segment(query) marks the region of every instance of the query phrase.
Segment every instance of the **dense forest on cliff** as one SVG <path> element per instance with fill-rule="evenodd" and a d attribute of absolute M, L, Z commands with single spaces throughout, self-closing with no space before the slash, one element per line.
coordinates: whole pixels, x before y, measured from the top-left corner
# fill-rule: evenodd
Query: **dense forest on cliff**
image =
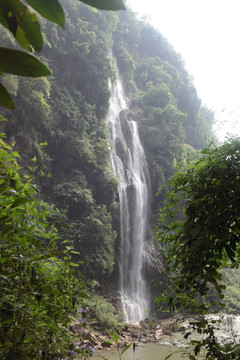
<path fill-rule="evenodd" d="M 6 142 L 14 147 L 14 155 L 9 159 L 4 152 L 3 168 L 6 160 L 15 168 L 17 157 L 20 167 L 15 169 L 32 184 L 24 188 L 26 199 L 20 194 L 18 200 L 12 198 L 13 204 L 27 204 L 32 197 L 41 201 L 37 205 L 39 216 L 34 224 L 40 231 L 39 238 L 44 239 L 44 256 L 56 253 L 56 247 L 63 251 L 61 256 L 69 261 L 66 268 L 59 263 L 48 265 L 51 276 L 42 281 L 40 289 L 52 297 L 50 289 L 54 282 L 61 283 L 65 294 L 74 292 L 74 299 L 87 296 L 85 285 L 81 282 L 76 286 L 73 268 L 79 267 L 78 280 L 82 273 L 86 279 L 93 281 L 89 287 L 95 286 L 94 292 L 109 297 L 116 294 L 118 279 L 119 234 L 120 230 L 119 215 L 118 180 L 114 175 L 109 161 L 111 148 L 109 144 L 108 112 L 111 93 L 109 82 L 115 83 L 118 76 L 122 79 L 128 104 L 127 115 L 138 123 L 141 140 L 146 154 L 151 182 L 151 220 L 149 224 L 149 234 L 154 229 L 156 212 L 161 198 L 155 196 L 159 187 L 165 184 L 174 172 L 174 166 L 178 159 L 207 145 L 212 134 L 211 128 L 214 118 L 212 111 L 202 105 L 182 59 L 163 36 L 148 24 L 141 21 L 129 10 L 118 13 L 97 10 L 72 0 L 63 0 L 63 4 L 66 15 L 65 29 L 40 18 L 41 28 L 44 35 L 44 45 L 39 57 L 52 70 L 52 76 L 34 79 L 5 74 L 2 81 L 15 101 L 15 111 L 2 109 L 1 113 L 9 121 L 1 123 L 1 131 L 6 133 Z M 1 43 L 10 48 L 16 45 L 7 31 L 1 31 Z M 13 180 L 17 191 L 25 186 L 18 176 Z M 45 231 L 49 224 L 58 228 L 58 237 L 53 230 L 46 236 Z M 70 313 L 71 302 L 68 298 L 62 306 Z M 42 296 L 37 285 L 33 295 L 40 301 Z M 24 229 L 26 238 L 31 239 L 31 226 Z M 157 274 L 158 268 L 155 262 L 149 280 Z M 115 312 L 107 304 L 104 312 Z M 17 228 L 25 216 L 21 215 L 16 225 Z M 54 204 L 58 210 L 50 210 L 50 204 Z M 31 216 L 36 216 L 36 211 L 29 209 Z M 35 269 L 30 276 L 36 281 Z M 53 288 L 57 297 L 59 288 Z M 62 317 L 63 324 L 70 319 Z M 7 178 L 3 180 L 7 190 Z M 69 251 L 73 257 L 70 262 Z M 100 310 L 99 319 L 104 311 Z M 47 311 L 53 311 L 50 305 Z"/>
<path fill-rule="evenodd" d="M 139 124 L 141 136 L 148 159 L 152 184 L 152 193 L 156 208 L 155 194 L 159 186 L 164 184 L 173 171 L 174 161 L 181 157 L 187 144 L 198 149 L 206 145 L 213 118 L 212 112 L 202 106 L 192 82 L 191 78 L 184 67 L 183 61 L 163 36 L 148 24 L 139 21 L 130 10 L 119 13 L 99 11 L 81 4 L 65 0 L 63 4 L 66 12 L 65 30 L 42 19 L 41 25 L 45 41 L 40 58 L 46 62 L 54 75 L 45 78 L 35 79 L 6 76 L 4 81 L 15 101 L 15 111 L 2 111 L 8 122 L 4 127 L 9 142 L 16 142 L 15 148 L 21 152 L 23 170 L 27 172 L 30 161 L 35 155 L 37 162 L 36 181 L 43 199 L 50 203 L 56 204 L 68 226 L 62 229 L 62 236 L 71 240 L 80 252 L 80 260 L 85 260 L 81 270 L 86 276 L 101 282 L 113 273 L 115 261 L 114 246 L 119 232 L 117 183 L 109 164 L 108 130 L 106 122 L 110 95 L 109 79 L 114 81 L 118 75 L 123 78 L 131 115 Z M 1 42 L 11 47 L 12 40 L 9 34 L 1 32 Z M 112 48 L 113 58 L 109 55 Z"/>

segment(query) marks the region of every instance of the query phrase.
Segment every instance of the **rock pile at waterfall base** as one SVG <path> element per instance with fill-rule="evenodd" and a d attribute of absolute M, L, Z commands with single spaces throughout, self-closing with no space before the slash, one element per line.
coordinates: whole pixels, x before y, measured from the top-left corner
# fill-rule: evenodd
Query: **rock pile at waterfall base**
<path fill-rule="evenodd" d="M 135 344 L 135 346 L 140 346 L 149 343 L 157 343 L 167 337 L 173 333 L 184 331 L 185 329 L 183 322 L 178 320 L 168 319 L 162 321 L 158 323 L 151 319 L 147 318 L 147 319 L 141 321 L 139 325 L 128 324 L 124 324 L 122 330 L 118 331 L 119 338 L 118 347 L 123 348 L 130 344 Z M 93 346 L 96 350 L 105 348 L 109 348 L 114 349 L 116 345 L 113 340 L 107 333 L 105 330 L 94 329 L 94 323 L 92 323 L 93 331 L 85 330 L 84 335 L 82 333 L 82 326 L 79 324 L 73 324 L 69 329 L 75 334 L 81 334 L 82 342 L 81 340 L 81 345 L 85 344 L 88 346 Z"/>

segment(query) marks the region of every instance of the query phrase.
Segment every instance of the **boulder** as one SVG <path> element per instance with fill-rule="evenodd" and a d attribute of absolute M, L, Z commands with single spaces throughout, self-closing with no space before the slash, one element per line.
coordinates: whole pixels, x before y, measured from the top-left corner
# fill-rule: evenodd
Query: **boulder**
<path fill-rule="evenodd" d="M 157 326 L 154 320 L 149 318 L 144 319 L 146 320 L 141 320 L 140 323 L 140 325 L 143 329 L 148 330 L 156 329 L 156 325 Z"/>

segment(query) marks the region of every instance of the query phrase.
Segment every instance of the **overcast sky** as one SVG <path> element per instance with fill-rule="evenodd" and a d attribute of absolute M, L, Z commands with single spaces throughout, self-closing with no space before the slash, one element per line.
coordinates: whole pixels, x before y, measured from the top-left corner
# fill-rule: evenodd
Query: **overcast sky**
<path fill-rule="evenodd" d="M 240 136 L 240 0 L 234 0 L 128 0 L 129 6 L 140 16 L 146 16 L 150 23 L 164 35 L 177 52 L 181 54 L 185 62 L 186 68 L 189 73 L 193 78 L 195 86 L 202 103 L 215 111 L 215 116 L 219 124 L 226 120 L 226 123 L 219 134 L 221 140 L 227 132 L 231 132 Z"/>

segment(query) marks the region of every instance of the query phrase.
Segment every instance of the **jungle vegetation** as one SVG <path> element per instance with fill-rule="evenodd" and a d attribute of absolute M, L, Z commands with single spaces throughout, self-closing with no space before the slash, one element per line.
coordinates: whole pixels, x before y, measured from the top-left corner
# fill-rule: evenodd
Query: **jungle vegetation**
<path fill-rule="evenodd" d="M 58 9 L 58 16 L 53 19 L 53 13 L 45 10 L 46 2 L 35 0 L 25 1 L 42 16 L 32 15 L 32 10 L 16 0 L 1 2 L 0 22 L 6 29 L 1 28 L 0 41 L 5 48 L 0 48 L 1 94 L 2 115 L 9 120 L 1 122 L 1 129 L 7 136 L 1 140 L 1 194 L 3 202 L 1 222 L 1 229 L 4 235 L 2 244 L 1 271 L 4 293 L 1 302 L 2 320 L 1 335 L 5 358 L 35 355 L 36 359 L 48 359 L 60 356 L 67 356 L 72 349 L 67 346 L 71 338 L 62 338 L 64 332 L 78 308 L 88 307 L 88 293 L 104 294 L 107 287 L 108 296 L 116 294 L 116 287 L 109 288 L 110 279 L 116 285 L 119 229 L 118 180 L 114 177 L 109 162 L 109 152 L 107 118 L 110 95 L 109 78 L 113 83 L 119 75 L 123 79 L 125 90 L 129 100 L 129 115 L 138 122 L 142 142 L 147 155 L 152 187 L 152 229 L 158 221 L 155 212 L 164 196 L 154 197 L 159 187 L 164 185 L 175 171 L 175 164 L 190 149 L 192 154 L 206 146 L 212 138 L 213 112 L 202 105 L 190 76 L 187 72 L 181 57 L 161 34 L 149 25 L 137 19 L 131 10 L 117 12 L 101 11 L 85 4 L 96 5 L 96 1 L 87 0 L 83 3 L 71 0 L 62 1 L 64 12 L 57 0 L 53 2 Z M 225 255 L 214 264 L 211 280 L 219 292 L 222 285 L 218 283 L 218 264 L 223 261 Z M 226 253 L 231 259 L 235 250 L 229 238 L 219 251 L 219 256 Z M 23 22 L 19 17 L 20 6 L 24 7 L 26 17 Z M 124 8 L 123 2 L 112 1 L 114 8 Z M 19 64 L 14 67 L 11 60 L 13 53 Z M 55 346 L 57 338 L 61 339 L 61 348 Z M 20 51 L 15 39 L 26 50 Z M 91 281 L 90 285 L 84 283 L 83 276 Z M 65 295 L 55 299 L 60 290 Z M 191 226 L 195 219 L 188 219 Z M 109 305 L 103 305 L 111 313 Z M 55 315 L 46 320 L 50 313 Z M 36 331 L 42 336 L 36 338 Z M 179 268 L 183 265 L 180 259 Z"/>
<path fill-rule="evenodd" d="M 101 283 L 114 273 L 115 253 L 119 228 L 117 181 L 113 174 L 109 164 L 108 130 L 106 121 L 110 92 L 108 84 L 109 78 L 113 81 L 120 75 L 125 81 L 125 87 L 130 100 L 130 114 L 138 121 L 142 139 L 148 159 L 152 182 L 153 208 L 157 208 L 157 200 L 155 196 L 159 186 L 164 184 L 174 170 L 174 163 L 183 153 L 185 144 L 199 148 L 207 144 L 206 138 L 209 133 L 213 119 L 213 113 L 201 105 L 195 89 L 180 57 L 169 44 L 165 38 L 154 29 L 138 20 L 131 11 L 115 12 L 103 12 L 75 1 L 65 0 L 63 3 L 66 16 L 64 30 L 43 18 L 39 19 L 44 40 L 39 60 L 46 63 L 53 75 L 36 79 L 11 75 L 2 75 L 2 81 L 15 101 L 15 110 L 9 111 L 3 109 L 2 113 L 9 121 L 2 126 L 10 143 L 16 142 L 15 149 L 20 151 L 22 171 L 27 173 L 30 160 L 36 156 L 36 182 L 45 201 L 55 204 L 66 217 L 68 226 L 63 226 L 61 232 L 66 238 L 70 239 L 81 256 L 76 260 L 85 262 L 80 267 L 84 275 Z M 5 46 L 13 47 L 13 40 L 9 33 L 2 31 L 1 40 Z M 112 45 L 114 59 L 109 57 L 109 52 Z"/>
<path fill-rule="evenodd" d="M 240 139 L 236 138 L 230 140 L 219 146 L 211 146 L 200 151 L 194 160 L 190 158 L 179 164 L 179 168 L 166 185 L 167 191 L 164 203 L 159 210 L 160 216 L 158 229 L 158 237 L 164 248 L 166 268 L 169 286 L 164 296 L 157 299 L 159 303 L 167 303 L 170 309 L 176 311 L 187 311 L 198 316 L 190 324 L 191 331 L 185 334 L 186 339 L 194 330 L 204 335 L 201 339 L 196 338 L 190 342 L 194 347 L 194 354 L 190 358 L 195 360 L 202 349 L 206 350 L 206 359 L 238 359 L 240 352 L 239 343 L 233 335 L 227 342 L 223 342 L 216 336 L 216 332 L 222 320 L 208 319 L 204 315 L 213 313 L 226 312 L 225 308 L 231 295 L 233 283 L 227 278 L 239 274 L 239 247 L 240 225 L 240 210 L 239 206 L 240 192 L 239 178 L 240 174 Z M 239 312 L 238 297 L 235 302 L 235 311 Z M 237 287 L 238 280 L 234 283 Z M 230 285 L 226 290 L 226 284 Z"/>

